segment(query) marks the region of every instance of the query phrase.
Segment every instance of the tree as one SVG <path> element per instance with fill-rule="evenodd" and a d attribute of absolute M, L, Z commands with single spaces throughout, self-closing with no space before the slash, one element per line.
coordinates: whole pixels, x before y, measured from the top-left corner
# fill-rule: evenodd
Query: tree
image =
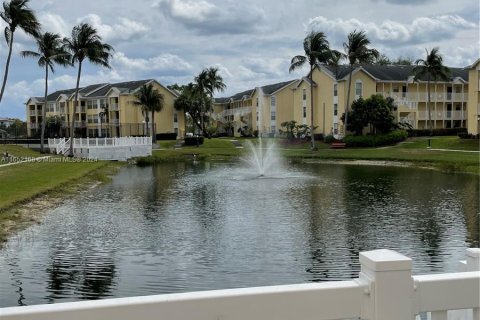
<path fill-rule="evenodd" d="M 431 117 L 431 110 L 430 83 L 433 79 L 435 85 L 437 80 L 441 80 L 448 81 L 450 72 L 449 68 L 443 65 L 443 59 L 439 52 L 439 48 L 435 46 L 430 52 L 426 49 L 427 54 L 426 59 L 419 59 L 415 61 L 415 66 L 413 69 L 414 77 L 414 81 L 424 80 L 426 77 L 427 81 L 427 92 L 428 96 L 427 100 L 428 106 L 428 117 L 429 129 L 432 130 L 433 129 Z"/>
<path fill-rule="evenodd" d="M 0 103 L 2 100 L 8 77 L 9 69 L 13 46 L 15 31 L 19 28 L 29 35 L 36 37 L 40 34 L 40 25 L 33 11 L 28 6 L 29 0 L 12 0 L 9 2 L 3 2 L 3 10 L 0 14 L 0 17 L 4 20 L 7 25 L 4 31 L 6 41 L 9 47 L 2 86 L 0 92 Z"/>
<path fill-rule="evenodd" d="M 203 134 L 207 133 L 206 132 L 204 117 L 204 112 L 211 110 L 208 107 L 212 105 L 213 97 L 215 91 L 219 91 L 223 92 L 227 86 L 223 83 L 223 79 L 219 73 L 219 69 L 215 67 L 210 67 L 205 69 L 195 78 L 195 82 L 196 82 L 200 90 L 204 91 L 209 100 L 205 99 L 202 111 L 201 121 L 201 125 Z"/>
<path fill-rule="evenodd" d="M 155 89 L 152 83 L 143 85 L 135 95 L 136 99 L 133 103 L 134 104 L 142 107 L 142 112 L 144 116 L 150 112 L 152 121 L 152 137 L 154 143 L 156 141 L 155 122 L 154 123 L 155 116 L 155 112 L 159 112 L 163 109 L 164 105 L 164 96 Z M 148 115 L 146 118 L 147 126 L 148 129 Z"/>
<path fill-rule="evenodd" d="M 192 119 L 193 125 L 193 133 L 195 133 L 195 127 L 198 127 L 200 131 L 204 132 L 203 131 L 200 119 L 202 118 L 203 114 L 202 115 L 203 106 L 205 98 L 205 92 L 195 83 L 190 83 L 184 87 L 179 97 L 175 100 L 174 105 L 175 110 L 179 111 L 183 111 L 184 115 L 188 115 Z"/>
<path fill-rule="evenodd" d="M 361 97 L 352 103 L 352 107 L 348 115 L 350 120 L 347 129 L 357 135 L 362 135 L 365 127 L 369 127 L 370 134 L 383 134 L 388 133 L 397 127 L 393 113 L 395 106 L 394 101 L 391 97 L 385 98 L 381 95 L 373 95 L 365 100 Z M 343 122 L 345 119 L 346 113 L 340 118 Z"/>
<path fill-rule="evenodd" d="M 70 151 L 69 156 L 73 156 L 73 146 L 75 113 L 75 109 L 78 105 L 78 95 L 83 61 L 87 60 L 94 64 L 107 68 L 111 68 L 109 62 L 113 48 L 109 45 L 102 42 L 102 38 L 98 34 L 97 30 L 88 24 L 84 23 L 74 27 L 72 31 L 71 38 L 64 38 L 64 44 L 66 49 L 71 55 L 71 63 L 73 64 L 78 63 L 78 70 L 74 102 L 72 113 L 70 132 L 71 141 L 70 142 Z"/>
<path fill-rule="evenodd" d="M 31 51 L 22 51 L 21 54 L 24 57 L 30 57 L 38 59 L 38 65 L 45 68 L 45 80 L 44 103 L 42 110 L 41 136 L 41 147 L 40 152 L 44 154 L 44 144 L 46 121 L 47 98 L 48 94 L 48 87 L 49 71 L 54 72 L 54 65 L 57 64 L 64 66 L 70 65 L 70 54 L 64 49 L 61 37 L 61 35 L 47 32 L 36 38 L 37 48 L 37 52 Z"/>
<path fill-rule="evenodd" d="M 314 113 L 313 90 L 313 70 L 317 64 L 326 64 L 331 59 L 332 55 L 328 42 L 324 33 L 312 31 L 311 33 L 306 36 L 303 43 L 305 55 L 298 55 L 292 58 L 289 72 L 290 72 L 304 65 L 308 62 L 310 66 L 310 71 L 308 76 L 310 83 L 310 92 L 311 114 L 311 149 L 316 150 L 314 135 Z"/>
<path fill-rule="evenodd" d="M 364 31 L 359 31 L 355 30 L 348 35 L 348 42 L 343 44 L 344 50 L 350 66 L 349 69 L 348 94 L 347 95 L 345 111 L 345 119 L 344 124 L 346 129 L 348 129 L 348 119 L 350 99 L 351 89 L 352 75 L 354 68 L 355 64 L 365 63 L 369 63 L 374 59 L 378 58 L 379 54 L 377 50 L 368 48 L 370 42 L 366 35 Z"/>
<path fill-rule="evenodd" d="M 45 124 L 46 122 L 46 132 L 48 132 L 48 136 L 51 137 L 55 137 L 60 135 L 60 131 L 62 127 L 62 120 L 60 116 L 57 115 L 46 118 Z"/>

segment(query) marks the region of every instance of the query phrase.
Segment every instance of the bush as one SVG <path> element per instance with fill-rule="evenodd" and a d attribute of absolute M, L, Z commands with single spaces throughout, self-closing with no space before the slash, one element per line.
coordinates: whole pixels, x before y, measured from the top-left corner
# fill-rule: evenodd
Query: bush
<path fill-rule="evenodd" d="M 315 141 L 320 141 L 324 140 L 324 135 L 322 134 L 314 134 L 314 137 Z"/>
<path fill-rule="evenodd" d="M 185 146 L 193 146 L 202 145 L 204 142 L 204 137 L 185 137 Z"/>
<path fill-rule="evenodd" d="M 156 134 L 156 140 L 161 140 L 159 141 L 166 140 L 176 140 L 177 136 L 177 134 L 175 133 L 160 133 Z"/>
<path fill-rule="evenodd" d="M 376 147 L 395 144 L 405 140 L 408 136 L 407 132 L 403 130 L 397 130 L 387 134 L 379 135 L 375 135 L 359 136 L 347 135 L 344 139 L 345 144 L 346 142 L 347 147 Z"/>
<path fill-rule="evenodd" d="M 476 135 L 471 134 L 466 132 L 462 132 L 458 134 L 458 137 L 461 139 L 479 139 L 479 135 L 478 134 Z"/>
<path fill-rule="evenodd" d="M 411 137 L 434 136 L 453 136 L 458 135 L 461 133 L 467 133 L 467 129 L 465 128 L 442 128 L 440 129 L 435 129 L 431 130 L 427 129 L 416 129 L 408 130 L 408 136 Z"/>
<path fill-rule="evenodd" d="M 334 136 L 330 134 L 330 135 L 325 136 L 324 141 L 325 143 L 330 144 L 334 142 L 336 140 Z"/>

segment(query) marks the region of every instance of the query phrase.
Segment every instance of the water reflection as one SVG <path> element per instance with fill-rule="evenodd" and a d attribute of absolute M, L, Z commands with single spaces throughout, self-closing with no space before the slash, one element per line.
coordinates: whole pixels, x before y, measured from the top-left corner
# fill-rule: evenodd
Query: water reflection
<path fill-rule="evenodd" d="M 198 163 L 194 165 L 178 163 L 145 168 L 126 167 L 110 184 L 83 194 L 48 214 L 42 224 L 34 226 L 12 238 L 0 252 L 0 306 L 7 306 L 166 293 L 200 290 L 350 279 L 359 275 L 358 255 L 360 251 L 389 247 L 413 258 L 415 273 L 448 272 L 456 271 L 457 261 L 464 258 L 464 248 L 478 245 L 478 190 L 478 177 L 463 175 L 451 175 L 413 169 L 320 165 L 293 165 L 288 176 L 271 179 L 247 179 L 235 164 Z"/>

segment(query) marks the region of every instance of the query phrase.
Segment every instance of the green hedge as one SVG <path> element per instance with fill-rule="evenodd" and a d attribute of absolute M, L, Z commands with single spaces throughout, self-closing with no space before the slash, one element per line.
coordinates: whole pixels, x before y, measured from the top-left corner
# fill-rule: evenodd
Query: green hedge
<path fill-rule="evenodd" d="M 408 136 L 411 137 L 433 136 L 455 136 L 461 133 L 467 133 L 467 129 L 465 128 L 442 128 L 438 129 L 434 129 L 432 130 L 426 129 L 414 129 L 408 130 Z"/>
<path fill-rule="evenodd" d="M 202 145 L 204 142 L 204 137 L 185 137 L 185 146 L 193 146 Z"/>
<path fill-rule="evenodd" d="M 376 147 L 395 144 L 405 140 L 408 136 L 407 132 L 403 130 L 397 130 L 390 133 L 382 135 L 373 135 L 359 136 L 347 135 L 344 139 L 345 144 L 346 142 L 347 147 Z"/>

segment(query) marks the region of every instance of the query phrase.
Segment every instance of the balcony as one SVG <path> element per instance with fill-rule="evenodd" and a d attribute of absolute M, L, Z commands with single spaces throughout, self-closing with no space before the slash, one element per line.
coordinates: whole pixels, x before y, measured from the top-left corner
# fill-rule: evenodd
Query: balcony
<path fill-rule="evenodd" d="M 228 109 L 223 111 L 218 115 L 222 118 L 230 116 L 242 116 L 253 113 L 252 112 L 252 108 L 250 107 L 242 107 L 238 108 Z"/>
<path fill-rule="evenodd" d="M 431 119 L 434 120 L 465 120 L 466 116 L 464 111 L 431 111 Z M 428 120 L 428 111 L 419 111 L 418 114 L 418 119 L 421 120 Z"/>
<path fill-rule="evenodd" d="M 375 94 L 379 94 L 385 97 L 390 97 L 394 99 L 398 103 L 402 102 L 406 103 L 417 102 L 428 102 L 428 92 L 418 92 L 420 93 L 412 92 L 378 92 Z M 468 100 L 468 93 L 435 92 L 430 92 L 430 102 L 465 102 Z"/>
<path fill-rule="evenodd" d="M 77 128 L 82 128 L 86 126 L 86 122 L 84 121 L 75 121 L 74 123 L 74 127 Z"/>
<path fill-rule="evenodd" d="M 112 103 L 111 105 L 110 103 L 109 110 L 112 111 L 119 111 L 119 107 L 118 103 Z"/>
<path fill-rule="evenodd" d="M 36 110 L 30 110 L 29 113 L 30 116 L 36 116 L 37 114 Z"/>
<path fill-rule="evenodd" d="M 75 112 L 78 113 L 85 113 L 86 111 L 86 107 L 84 106 L 78 106 L 75 108 Z"/>
<path fill-rule="evenodd" d="M 113 125 L 119 125 L 120 123 L 120 119 L 110 119 L 109 123 Z"/>
<path fill-rule="evenodd" d="M 29 123 L 29 128 L 32 129 L 38 129 L 39 127 L 38 123 Z"/>

